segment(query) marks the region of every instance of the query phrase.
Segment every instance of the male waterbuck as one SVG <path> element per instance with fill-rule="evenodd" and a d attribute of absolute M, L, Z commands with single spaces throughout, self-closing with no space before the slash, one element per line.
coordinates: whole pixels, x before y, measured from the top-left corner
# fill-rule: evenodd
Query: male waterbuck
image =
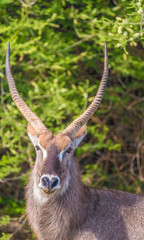
<path fill-rule="evenodd" d="M 99 106 L 104 94 L 104 90 L 108 79 L 108 61 L 107 48 L 105 43 L 104 73 L 97 93 L 93 101 L 83 114 L 71 123 L 67 128 L 57 135 L 53 135 L 40 120 L 38 116 L 33 113 L 22 99 L 17 91 L 10 67 L 10 44 L 8 47 L 6 58 L 6 74 L 10 90 L 13 100 L 21 112 L 28 122 L 28 134 L 35 148 L 36 154 L 36 162 L 31 172 L 28 184 L 26 190 L 26 211 L 29 223 L 38 240 L 144 240 L 144 196 L 113 190 L 106 190 L 87 187 L 82 183 L 77 162 L 73 157 L 73 153 L 86 134 L 86 124 Z"/>

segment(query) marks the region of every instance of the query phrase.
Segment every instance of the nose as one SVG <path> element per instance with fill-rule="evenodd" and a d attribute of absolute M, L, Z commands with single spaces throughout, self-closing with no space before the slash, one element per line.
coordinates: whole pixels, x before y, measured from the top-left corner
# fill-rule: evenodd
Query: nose
<path fill-rule="evenodd" d="M 59 178 L 56 176 L 52 177 L 44 176 L 41 178 L 42 187 L 43 187 L 49 191 L 50 190 L 56 188 L 59 184 Z"/>

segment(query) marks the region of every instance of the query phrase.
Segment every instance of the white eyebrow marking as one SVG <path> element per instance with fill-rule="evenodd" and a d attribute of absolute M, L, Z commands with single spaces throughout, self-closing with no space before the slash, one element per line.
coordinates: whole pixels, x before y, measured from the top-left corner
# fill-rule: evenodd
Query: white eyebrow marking
<path fill-rule="evenodd" d="M 36 135 L 32 136 L 29 132 L 28 135 L 31 141 L 34 146 L 34 147 L 39 146 L 42 151 L 43 155 L 43 159 L 45 159 L 47 156 L 47 152 L 40 144 L 37 136 Z"/>
<path fill-rule="evenodd" d="M 71 144 L 69 143 L 67 147 L 59 153 L 58 157 L 60 160 L 61 161 L 62 161 L 64 153 L 65 153 L 65 151 L 69 148 Z"/>
<path fill-rule="evenodd" d="M 59 153 L 58 157 L 62 162 L 64 152 L 66 151 L 64 150 L 63 150 Z"/>
<path fill-rule="evenodd" d="M 43 155 L 43 159 L 45 159 L 47 156 L 47 152 L 40 144 L 38 139 L 37 147 L 38 145 L 42 151 Z"/>

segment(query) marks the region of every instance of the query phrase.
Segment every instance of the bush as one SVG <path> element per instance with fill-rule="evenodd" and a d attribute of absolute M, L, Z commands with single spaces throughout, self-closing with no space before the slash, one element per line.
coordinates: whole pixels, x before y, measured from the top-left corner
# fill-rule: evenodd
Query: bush
<path fill-rule="evenodd" d="M 120 1 L 68 0 L 57 1 L 27 0 L 16 1 L 12 0 L 0 0 L 0 50 L 1 101 L 0 110 L 1 126 L 0 130 L 1 140 L 0 183 L 1 181 L 0 213 L 3 219 L 9 219 L 8 224 L 15 218 L 19 218 L 24 212 L 24 194 L 23 188 L 27 181 L 29 171 L 33 164 L 34 159 L 34 152 L 26 132 L 26 122 L 11 99 L 4 73 L 5 57 L 8 41 L 11 43 L 11 62 L 12 70 L 18 90 L 23 98 L 29 106 L 41 119 L 50 130 L 56 134 L 66 127 L 71 121 L 82 113 L 93 99 L 100 81 L 103 70 L 103 59 L 104 41 L 107 41 L 109 53 L 109 65 L 110 73 L 108 86 L 101 107 L 88 123 L 88 134 L 85 140 L 85 144 L 78 148 L 76 153 L 79 159 L 83 174 L 82 181 L 94 186 L 105 186 L 133 192 L 142 192 L 144 185 L 143 181 L 144 167 L 143 149 L 144 143 L 143 131 L 144 127 L 144 97 L 144 87 L 143 71 L 144 67 L 143 30 L 143 1 L 132 0 L 128 1 L 124 0 Z M 16 238 L 16 235 L 3 234 L 0 239 Z"/>

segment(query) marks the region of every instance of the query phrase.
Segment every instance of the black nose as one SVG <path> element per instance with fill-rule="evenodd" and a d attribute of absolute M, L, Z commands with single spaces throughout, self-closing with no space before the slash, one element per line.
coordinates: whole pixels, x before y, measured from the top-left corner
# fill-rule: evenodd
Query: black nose
<path fill-rule="evenodd" d="M 45 176 L 41 178 L 43 187 L 49 190 L 50 190 L 58 186 L 59 182 L 59 178 L 57 177 L 53 177 L 50 179 L 49 177 Z"/>

